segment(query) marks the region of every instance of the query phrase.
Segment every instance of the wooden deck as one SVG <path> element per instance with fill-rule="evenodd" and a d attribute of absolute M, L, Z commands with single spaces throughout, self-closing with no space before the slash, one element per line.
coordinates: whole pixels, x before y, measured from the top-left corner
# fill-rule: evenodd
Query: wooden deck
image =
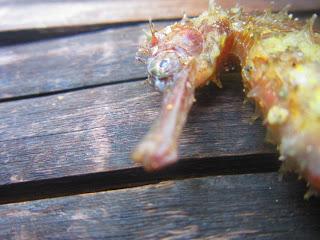
<path fill-rule="evenodd" d="M 145 173 L 141 167 L 132 163 L 130 152 L 146 132 L 157 115 L 162 97 L 143 82 L 146 77 L 145 66 L 134 63 L 134 58 L 139 37 L 143 29 L 148 27 L 146 21 L 150 17 L 155 18 L 157 27 L 168 25 L 181 16 L 184 10 L 194 17 L 206 8 L 207 0 L 156 0 L 152 1 L 140 0 L 102 1 L 70 0 L 42 1 L 0 0 L 0 228 L 0 239 L 220 239 L 320 239 L 320 199 L 303 200 L 306 185 L 295 176 L 287 176 L 281 182 L 277 172 L 280 166 L 275 148 L 264 141 L 265 133 L 260 121 L 250 124 L 253 111 L 253 106 L 244 104 L 240 73 L 230 73 L 223 76 L 223 90 L 210 86 L 197 92 L 197 102 L 193 108 L 181 140 L 181 161 L 167 170 L 153 174 Z M 316 1 L 280 0 L 272 7 L 277 11 L 290 2 L 296 17 L 305 18 L 315 12 L 320 12 L 320 3 Z M 241 0 L 241 4 L 248 10 L 265 8 L 270 5 L 265 1 Z M 225 7 L 231 7 L 234 1 L 221 1 Z M 320 29 L 319 20 L 316 27 Z"/>

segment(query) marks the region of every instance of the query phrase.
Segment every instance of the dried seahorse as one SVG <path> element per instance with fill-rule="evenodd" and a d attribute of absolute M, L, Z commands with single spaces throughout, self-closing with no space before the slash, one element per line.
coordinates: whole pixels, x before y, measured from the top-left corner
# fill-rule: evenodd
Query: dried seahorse
<path fill-rule="evenodd" d="M 211 80 L 220 86 L 219 73 L 223 63 L 232 56 L 236 56 L 240 61 L 242 72 L 244 87 L 247 97 L 254 100 L 261 112 L 268 131 L 268 137 L 277 145 L 280 152 L 280 160 L 284 161 L 285 168 L 296 171 L 308 181 L 314 189 L 320 190 L 320 35 L 312 30 L 316 14 L 305 25 L 298 21 L 285 11 L 278 13 L 272 13 L 268 11 L 261 13 L 247 13 L 238 7 L 227 10 L 215 5 L 212 0 L 209 9 L 197 18 L 191 19 L 184 17 L 182 21 L 159 31 L 155 31 L 152 24 L 150 33 L 141 44 L 137 58 L 146 63 L 148 67 L 149 81 L 159 90 L 164 92 L 163 105 L 158 119 L 144 139 L 133 154 L 133 159 L 143 164 L 147 170 L 158 170 L 178 160 L 177 150 L 178 140 L 193 102 L 195 89 L 204 85 Z"/>

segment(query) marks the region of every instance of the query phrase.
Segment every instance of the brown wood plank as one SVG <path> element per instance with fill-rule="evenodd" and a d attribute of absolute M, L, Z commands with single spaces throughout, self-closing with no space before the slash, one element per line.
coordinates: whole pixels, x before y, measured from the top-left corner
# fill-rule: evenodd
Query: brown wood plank
<path fill-rule="evenodd" d="M 142 23 L 142 25 L 113 29 L 71 37 L 67 37 L 63 38 L 0 48 L 0 99 L 64 90 L 99 84 L 114 82 L 135 78 L 141 78 L 146 76 L 146 71 L 144 66 L 135 62 L 135 54 L 137 50 L 139 37 L 142 35 L 142 30 L 148 26 Z"/>
<path fill-rule="evenodd" d="M 206 9 L 208 0 L 137 0 L 133 1 L 129 0 L 103 0 L 94 1 L 82 0 L 68 0 L 44 1 L 34 0 L 30 1 L 12 0 L 0 0 L 0 8 L 0 31 L 11 31 L 31 29 L 41 29 L 63 27 L 77 27 L 87 25 L 97 25 L 124 22 L 144 21 L 151 17 L 154 19 L 169 19 L 181 17 L 184 11 L 192 16 L 196 16 Z M 279 10 L 288 3 L 292 5 L 292 10 L 297 10 L 302 11 L 320 9 L 320 5 L 319 1 L 309 0 L 302 1 L 298 0 L 281 0 L 276 2 L 273 7 L 274 10 Z M 261 10 L 270 7 L 270 0 L 242 0 L 238 1 L 234 0 L 219 0 L 218 2 L 225 8 L 233 7 L 237 1 L 248 11 L 255 10 Z"/>
<path fill-rule="evenodd" d="M 303 195 L 305 188 L 297 180 L 291 179 L 279 182 L 277 173 L 271 174 L 243 175 L 210 177 L 176 181 L 169 181 L 158 184 L 128 189 L 29 202 L 5 205 L 0 205 L 0 239 L 6 239 L 319 239 L 320 229 L 319 225 L 320 211 L 319 201 L 303 201 Z"/>
<path fill-rule="evenodd" d="M 146 132 L 153 120 L 157 115 L 161 100 L 161 96 L 146 85 L 141 82 L 114 85 L 50 96 L 10 102 L 0 103 L 0 185 L 21 182 L 62 177 L 89 173 L 104 172 L 135 167 L 130 159 L 130 152 Z M 252 125 L 248 124 L 253 113 L 252 105 L 243 105 L 243 97 L 240 74 L 231 74 L 225 77 L 225 87 L 222 91 L 211 86 L 198 93 L 198 100 L 190 116 L 181 141 L 181 159 L 197 159 L 232 156 L 274 153 L 274 149 L 264 142 L 264 129 L 259 121 Z"/>
<path fill-rule="evenodd" d="M 18 1 L 5 0 L 0 2 L 2 9 L 0 13 L 0 18 L 5 20 L 0 23 L 0 31 L 7 31 L 28 29 L 66 27 L 77 27 L 85 25 L 94 25 L 116 23 L 126 22 L 145 21 L 150 18 L 157 19 L 169 19 L 181 17 L 185 11 L 193 16 L 197 15 L 207 7 L 207 0 L 157 0 L 153 1 L 143 0 L 119 0 L 115 1 L 111 0 L 100 0 L 96 1 L 76 0 L 42 1 L 34 0 L 26 2 Z"/>

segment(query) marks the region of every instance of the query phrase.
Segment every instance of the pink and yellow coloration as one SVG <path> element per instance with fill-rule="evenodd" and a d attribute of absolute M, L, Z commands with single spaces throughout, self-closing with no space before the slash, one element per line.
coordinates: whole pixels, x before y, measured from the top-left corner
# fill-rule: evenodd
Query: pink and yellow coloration
<path fill-rule="evenodd" d="M 164 92 L 163 105 L 159 118 L 145 138 L 133 154 L 133 160 L 143 164 L 147 170 L 157 170 L 175 162 L 178 158 L 177 149 L 179 137 L 194 99 L 194 90 L 212 81 L 220 86 L 218 74 L 224 62 L 235 56 L 240 60 L 244 86 L 247 96 L 255 102 L 261 112 L 268 131 L 268 137 L 277 145 L 280 152 L 280 160 L 284 161 L 284 168 L 296 171 L 306 179 L 314 189 L 320 190 L 320 35 L 312 30 L 315 16 L 304 25 L 294 19 L 284 11 L 276 14 L 269 12 L 247 14 L 237 7 L 227 11 L 222 9 L 211 2 L 210 9 L 197 18 L 191 19 L 184 17 L 181 22 L 167 27 L 160 31 L 154 31 L 152 26 L 151 32 L 142 43 L 138 53 L 138 60 L 145 61 L 148 66 L 149 80 L 157 89 Z"/>

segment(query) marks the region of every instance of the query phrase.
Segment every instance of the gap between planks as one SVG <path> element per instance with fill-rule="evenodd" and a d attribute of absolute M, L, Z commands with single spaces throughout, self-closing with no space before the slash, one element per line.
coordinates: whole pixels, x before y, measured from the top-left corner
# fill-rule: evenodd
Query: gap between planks
<path fill-rule="evenodd" d="M 42 30 L 40 29 L 13 30 L 11 31 L 0 31 L 0 47 L 12 46 L 22 44 L 51 40 L 60 38 L 65 37 L 70 37 L 83 34 L 93 34 L 102 31 L 113 30 L 142 25 L 145 25 L 148 30 L 149 21 L 145 20 L 141 21 L 129 22 L 122 22 L 109 24 L 105 24 L 85 25 L 77 27 L 67 27 L 59 28 L 61 27 L 47 28 Z M 165 23 L 168 24 L 173 23 L 181 20 L 181 17 L 177 18 L 159 19 L 155 19 L 152 21 L 155 25 Z"/>
<path fill-rule="evenodd" d="M 100 84 L 84 86 L 70 89 L 66 89 L 48 92 L 41 93 L 35 94 L 25 95 L 13 97 L 5 98 L 0 98 L 0 104 L 3 103 L 15 101 L 26 100 L 34 98 L 48 97 L 48 96 L 64 94 L 72 92 L 75 92 L 85 90 L 89 90 L 95 88 L 103 87 L 106 86 L 122 84 L 129 83 L 138 82 L 142 82 L 146 80 L 146 78 L 131 78 L 133 79 L 125 80 L 121 80 L 112 82 L 100 83 Z"/>
<path fill-rule="evenodd" d="M 129 188 L 157 183 L 162 181 L 177 180 L 212 176 L 252 174 L 275 172 L 279 169 L 280 164 L 276 154 L 262 154 L 260 155 L 225 157 L 212 159 L 200 159 L 181 161 L 177 164 L 159 172 L 153 173 L 146 172 L 140 167 L 109 172 L 102 172 L 76 176 L 64 177 L 61 178 L 10 184 L 0 186 L 0 205 L 5 204 L 38 200 L 38 199 L 53 198 L 88 193 L 93 193 L 97 192 Z"/>

